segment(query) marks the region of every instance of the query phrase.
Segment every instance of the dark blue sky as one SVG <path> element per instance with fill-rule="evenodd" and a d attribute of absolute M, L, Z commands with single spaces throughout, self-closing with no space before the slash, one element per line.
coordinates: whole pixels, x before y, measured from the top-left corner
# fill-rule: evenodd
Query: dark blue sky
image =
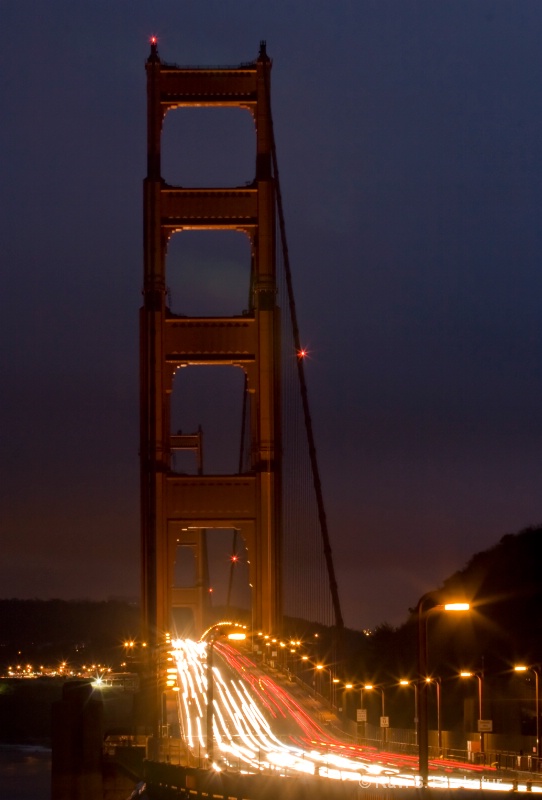
<path fill-rule="evenodd" d="M 475 0 L 229 1 L 173 2 L 49 2 L 37 12 L 35 3 L 22 1 L 0 5 L 2 123 L 0 127 L 2 280 L 0 323 L 2 341 L 0 595 L 24 597 L 101 597 L 136 594 L 139 588 L 138 455 L 138 313 L 142 275 L 142 181 L 145 171 L 145 62 L 150 34 L 158 35 L 161 58 L 182 64 L 234 64 L 255 58 L 262 38 L 273 61 L 272 103 L 301 336 L 311 353 L 306 372 L 345 623 L 352 627 L 401 622 L 417 598 L 506 534 L 542 521 L 541 331 L 542 169 L 542 7 L 539 0 Z M 206 139 L 189 121 L 167 122 L 165 137 L 187 136 L 179 161 L 164 159 L 164 175 L 175 182 L 203 180 L 229 156 L 223 183 L 249 181 L 254 167 L 249 115 L 239 126 L 224 117 L 224 139 Z"/>

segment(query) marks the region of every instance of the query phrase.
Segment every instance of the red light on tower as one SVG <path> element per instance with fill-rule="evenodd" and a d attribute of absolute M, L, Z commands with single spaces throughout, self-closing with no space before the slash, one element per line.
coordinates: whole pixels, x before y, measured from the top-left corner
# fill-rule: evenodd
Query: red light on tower
<path fill-rule="evenodd" d="M 303 348 L 299 350 L 297 354 L 299 359 L 303 359 L 307 357 L 308 354 L 306 349 L 304 348 Z"/>
<path fill-rule="evenodd" d="M 157 37 L 158 36 L 152 35 L 150 38 L 150 44 L 154 46 L 157 45 L 158 40 Z"/>

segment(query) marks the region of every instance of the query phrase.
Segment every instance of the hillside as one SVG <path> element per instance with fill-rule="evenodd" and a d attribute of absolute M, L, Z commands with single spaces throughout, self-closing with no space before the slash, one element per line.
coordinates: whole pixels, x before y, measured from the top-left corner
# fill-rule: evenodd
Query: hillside
<path fill-rule="evenodd" d="M 430 670 L 444 676 L 455 674 L 461 669 L 484 669 L 490 672 L 506 672 L 516 663 L 542 664 L 542 569 L 537 549 L 542 539 L 542 528 L 537 527 L 504 536 L 493 548 L 474 554 L 465 567 L 448 578 L 433 593 L 441 600 L 460 597 L 470 600 L 472 610 L 467 614 L 431 614 L 428 621 L 429 660 Z M 347 629 L 344 636 L 346 675 L 352 679 L 388 682 L 394 676 L 405 677 L 414 675 L 417 662 L 417 615 L 406 610 L 407 620 L 396 629 L 386 624 L 378 627 L 369 636 Z"/>

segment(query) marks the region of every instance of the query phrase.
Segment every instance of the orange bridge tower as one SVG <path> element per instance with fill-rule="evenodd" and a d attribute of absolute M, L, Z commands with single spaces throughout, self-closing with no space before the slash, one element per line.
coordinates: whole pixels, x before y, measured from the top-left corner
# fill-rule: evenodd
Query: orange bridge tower
<path fill-rule="evenodd" d="M 144 302 L 141 311 L 141 443 L 142 596 L 145 632 L 151 645 L 171 627 L 174 610 L 181 609 L 192 619 L 192 634 L 198 636 L 204 627 L 207 589 L 205 531 L 211 528 L 238 531 L 247 546 L 255 628 L 275 631 L 281 622 L 281 557 L 280 314 L 277 306 L 275 213 L 276 203 L 272 163 L 272 126 L 269 97 L 271 63 L 262 42 L 257 60 L 234 68 L 180 67 L 161 62 L 155 40 L 146 64 L 147 80 L 148 160 L 144 191 Z M 177 449 L 194 449 L 201 456 L 201 436 L 171 434 L 170 405 L 174 373 L 179 367 L 233 365 L 244 370 L 248 395 L 251 464 L 246 472 L 231 475 L 179 474 L 172 470 L 171 454 Z M 255 123 L 256 157 L 255 178 L 248 186 L 227 188 L 186 188 L 169 185 L 161 178 L 161 134 L 165 115 L 179 107 L 236 107 L 250 110 Z M 234 230 L 248 236 L 251 248 L 250 307 L 231 317 L 178 317 L 168 308 L 166 286 L 167 247 L 171 237 L 188 230 Z M 174 580 L 175 559 L 190 549 L 196 564 L 194 585 L 177 587 Z"/>

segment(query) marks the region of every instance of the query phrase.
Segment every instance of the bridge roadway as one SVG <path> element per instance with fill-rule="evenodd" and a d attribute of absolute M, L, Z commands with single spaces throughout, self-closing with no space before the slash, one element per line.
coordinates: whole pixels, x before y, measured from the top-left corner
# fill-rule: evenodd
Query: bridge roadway
<path fill-rule="evenodd" d="M 391 753 L 350 742 L 338 729 L 336 737 L 309 694 L 302 693 L 300 687 L 274 678 L 243 651 L 223 643 L 216 643 L 213 649 L 213 768 L 218 771 L 290 776 L 311 776 L 355 783 L 364 788 L 394 788 L 419 786 L 416 757 Z M 174 644 L 177 673 L 178 691 L 170 694 L 175 700 L 169 702 L 168 722 L 178 724 L 186 749 L 180 760 L 187 766 L 207 765 L 207 743 L 211 719 L 207 711 L 207 643 L 178 639 Z M 515 788 L 511 780 L 505 782 L 495 769 L 446 760 L 435 760 L 430 763 L 429 787 L 434 788 L 495 789 L 509 792 Z"/>

